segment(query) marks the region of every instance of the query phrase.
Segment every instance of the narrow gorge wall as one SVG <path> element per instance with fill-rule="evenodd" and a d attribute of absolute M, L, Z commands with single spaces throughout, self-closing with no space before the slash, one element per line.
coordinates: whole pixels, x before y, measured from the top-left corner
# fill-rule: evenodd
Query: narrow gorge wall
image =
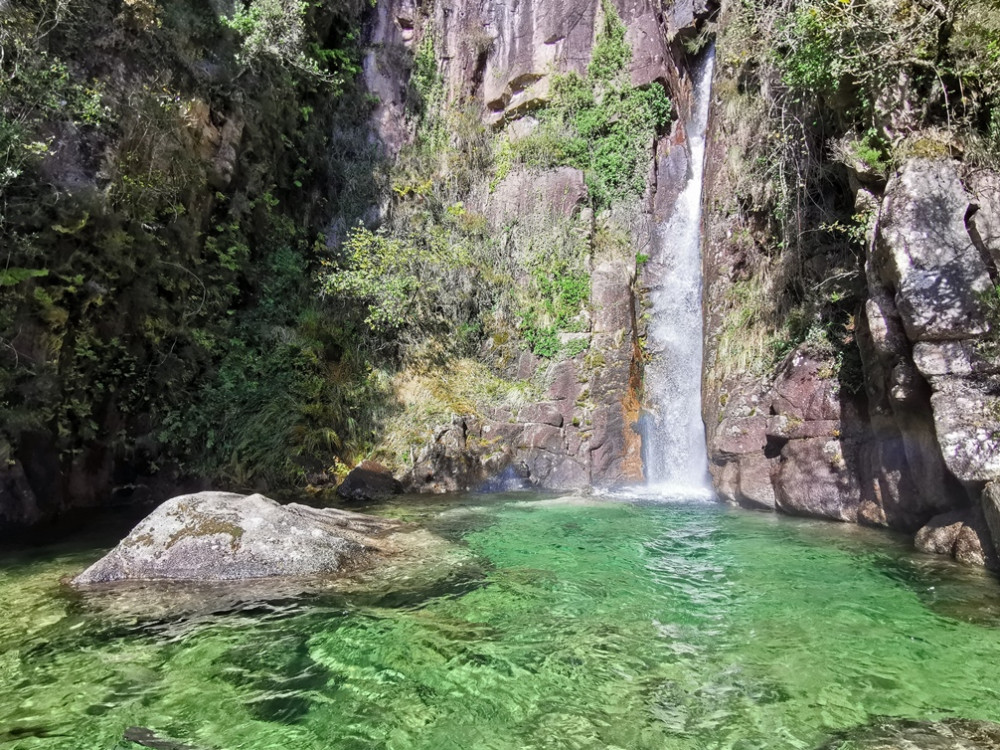
<path fill-rule="evenodd" d="M 765 208 L 775 205 L 774 185 L 752 161 L 751 138 L 766 143 L 781 127 L 762 115 L 761 104 L 778 108 L 783 83 L 770 80 L 749 83 L 736 55 L 740 40 L 723 37 L 720 95 L 716 102 L 707 189 L 706 308 L 709 327 L 705 412 L 713 474 L 721 498 L 741 506 L 914 531 L 918 548 L 995 568 L 995 541 L 1000 541 L 993 487 L 1000 459 L 994 312 L 999 194 L 996 171 L 958 159 L 928 122 L 898 125 L 904 104 L 886 105 L 887 130 L 898 145 L 892 164 L 867 162 L 826 134 L 792 133 L 789 139 L 822 160 L 822 186 L 798 182 L 799 202 L 814 201 L 826 212 L 799 210 L 795 239 L 822 238 L 792 247 Z"/>
<path fill-rule="evenodd" d="M 551 357 L 534 354 L 521 343 L 494 334 L 482 354 L 497 363 L 505 380 L 529 385 L 536 394 L 523 403 L 485 404 L 436 430 L 431 443 L 418 450 L 407 470 L 407 486 L 420 492 L 473 488 L 495 475 L 548 488 L 573 488 L 641 482 L 643 477 L 639 430 L 646 323 L 642 299 L 653 280 L 645 267 L 656 224 L 663 221 L 688 174 L 683 126 L 677 123 L 672 133 L 642 146 L 648 173 L 645 190 L 633 200 L 595 210 L 582 169 L 566 166 L 550 168 L 517 165 L 471 187 L 463 202 L 467 209 L 483 215 L 517 270 L 513 283 L 525 283 L 534 255 L 557 239 L 553 233 L 576 237 L 583 245 L 590 292 L 585 324 L 558 337 L 566 355 Z M 448 109 L 471 111 L 494 137 L 516 143 L 539 129 L 539 113 L 551 103 L 553 82 L 567 74 L 586 76 L 608 7 L 620 17 L 630 51 L 626 78 L 633 88 L 667 87 L 678 113 L 686 112 L 690 83 L 679 36 L 693 34 L 709 7 L 682 3 L 668 12 L 649 0 L 629 0 L 606 6 L 597 0 L 481 4 L 454 0 L 434 3 L 431 12 L 407 1 L 379 3 L 371 51 L 365 65 L 367 85 L 383 99 L 375 120 L 384 140 L 400 148 L 406 136 L 396 127 L 404 109 L 405 81 L 389 61 L 407 50 L 412 54 L 432 37 Z"/>

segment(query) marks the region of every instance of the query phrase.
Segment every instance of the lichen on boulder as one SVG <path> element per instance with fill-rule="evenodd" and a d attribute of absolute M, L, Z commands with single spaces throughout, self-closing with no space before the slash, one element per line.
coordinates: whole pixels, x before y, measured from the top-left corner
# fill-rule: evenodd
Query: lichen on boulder
<path fill-rule="evenodd" d="M 249 496 L 219 492 L 205 492 L 171 498 L 138 524 L 121 543 L 71 582 L 77 587 L 126 581 L 171 581 L 216 582 L 253 579 L 332 576 L 369 568 L 406 547 L 405 534 L 415 530 L 397 521 L 332 509 L 317 509 L 297 504 L 282 505 L 257 493 Z"/>

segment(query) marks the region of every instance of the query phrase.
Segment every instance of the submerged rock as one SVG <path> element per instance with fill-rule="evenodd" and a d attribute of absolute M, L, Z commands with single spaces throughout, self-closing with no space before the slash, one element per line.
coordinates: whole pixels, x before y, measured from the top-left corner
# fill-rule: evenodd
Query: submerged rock
<path fill-rule="evenodd" d="M 889 718 L 880 718 L 869 724 L 843 732 L 821 746 L 818 750 L 997 750 L 1000 746 L 1000 725 L 992 722 L 961 719 L 950 719 L 934 722 L 929 722 Z"/>
<path fill-rule="evenodd" d="M 247 496 L 218 492 L 205 492 L 171 498 L 150 514 L 114 549 L 72 581 L 75 586 L 126 581 L 177 581 L 206 582 L 335 575 L 368 568 L 406 547 L 409 527 L 396 521 L 333 509 L 316 509 L 297 504 L 281 505 L 259 494 Z"/>
<path fill-rule="evenodd" d="M 949 555 L 959 562 L 968 565 L 983 566 L 994 570 L 998 568 L 997 559 L 984 512 L 979 506 L 955 510 L 935 516 L 917 532 L 915 539 L 915 547 L 922 552 Z"/>
<path fill-rule="evenodd" d="M 134 726 L 126 728 L 123 739 L 127 741 L 143 747 L 151 748 L 153 750 L 196 750 L 192 746 L 169 739 L 160 736 L 148 728 Z"/>

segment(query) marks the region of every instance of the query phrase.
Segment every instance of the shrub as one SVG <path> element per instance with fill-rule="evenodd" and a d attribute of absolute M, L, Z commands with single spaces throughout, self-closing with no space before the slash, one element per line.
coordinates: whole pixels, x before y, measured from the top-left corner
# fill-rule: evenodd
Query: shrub
<path fill-rule="evenodd" d="M 532 134 L 514 141 L 502 137 L 494 149 L 494 186 L 506 176 L 513 164 L 539 168 L 573 166 L 584 171 L 591 199 L 595 207 L 600 209 L 639 196 L 645 187 L 646 168 L 653 139 L 670 124 L 671 106 L 665 90 L 659 83 L 636 89 L 629 81 L 628 68 L 631 52 L 625 39 L 625 28 L 612 3 L 605 1 L 602 5 L 604 16 L 586 77 L 571 73 L 553 78 L 550 104 L 538 111 L 539 126 Z"/>
<path fill-rule="evenodd" d="M 342 48 L 326 48 L 310 35 L 307 21 L 311 6 L 307 0 L 236 0 L 236 7 L 231 16 L 223 16 L 219 19 L 224 25 L 238 33 L 242 37 L 241 62 L 249 67 L 258 66 L 263 58 L 270 58 L 305 75 L 323 80 L 327 84 L 339 89 L 360 70 L 353 42 L 356 37 L 351 34 Z"/>

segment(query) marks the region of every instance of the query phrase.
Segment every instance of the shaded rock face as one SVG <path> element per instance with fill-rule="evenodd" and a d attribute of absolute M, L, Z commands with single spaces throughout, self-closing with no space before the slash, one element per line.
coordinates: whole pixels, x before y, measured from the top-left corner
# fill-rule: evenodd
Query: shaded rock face
<path fill-rule="evenodd" d="M 371 566 L 397 548 L 390 535 L 405 530 L 399 522 L 331 509 L 319 510 L 296 504 L 283 506 L 263 496 L 213 492 L 174 497 L 161 505 L 143 521 L 114 549 L 72 581 L 75 586 L 130 581 L 154 581 L 161 580 L 211 582 L 269 578 L 335 575 Z"/>
<path fill-rule="evenodd" d="M 37 522 L 44 516 L 22 466 L 19 461 L 11 461 L 7 467 L 0 472 L 0 528 L 29 526 Z"/>
<path fill-rule="evenodd" d="M 790 514 L 829 518 L 842 521 L 858 521 L 861 498 L 857 467 L 866 445 L 857 406 L 852 400 L 841 398 L 836 381 L 829 376 L 831 365 L 827 358 L 801 347 L 786 358 L 772 387 L 755 392 L 744 390 L 729 394 L 724 414 L 713 431 L 710 469 L 720 496 L 728 502 L 750 508 L 779 510 Z"/>
<path fill-rule="evenodd" d="M 968 174 L 953 160 L 915 158 L 903 163 L 877 196 L 854 180 L 859 202 L 875 207 L 865 268 L 867 298 L 857 318 L 857 338 L 864 370 L 865 391 L 854 396 L 839 392 L 829 375 L 836 363 L 811 362 L 801 349 L 782 365 L 772 383 L 757 388 L 737 383 L 721 385 L 730 401 L 707 406 L 713 472 L 723 499 L 738 504 L 916 531 L 919 549 L 949 555 L 966 564 L 996 566 L 994 535 L 990 533 L 989 518 L 1000 533 L 991 494 L 981 489 L 1000 475 L 1000 412 L 998 372 L 990 328 L 981 300 L 996 275 L 996 175 L 986 172 Z M 719 394 L 719 383 L 708 382 L 705 392 Z"/>
<path fill-rule="evenodd" d="M 645 195 L 632 206 L 596 217 L 590 212 L 583 172 L 569 167 L 546 170 L 515 169 L 483 194 L 472 194 L 465 205 L 484 215 L 516 266 L 524 268 L 542 233 L 558 226 L 589 243 L 587 266 L 591 280 L 590 318 L 587 330 L 563 336 L 588 344 L 583 353 L 561 361 L 547 361 L 524 351 L 509 354 L 505 376 L 531 382 L 542 395 L 536 404 L 459 417 L 437 429 L 432 441 L 420 449 L 403 483 L 410 491 L 439 492 L 477 488 L 503 471 L 528 485 L 564 489 L 642 482 L 643 474 L 638 422 L 642 398 L 641 299 L 647 280 L 637 279 L 636 255 L 648 252 L 655 223 L 661 221 L 687 179 L 686 143 L 682 129 L 649 146 L 649 177 Z M 552 77 L 570 72 L 585 74 L 604 12 L 601 0 L 527 0 L 516 3 L 473 3 L 463 0 L 435 3 L 430 24 L 449 102 L 479 107 L 483 123 L 516 139 L 538 126 L 531 113 L 548 102 Z M 690 33 L 715 7 L 697 0 L 665 15 L 661 4 L 645 0 L 617 0 L 613 3 L 623 23 L 632 53 L 629 73 L 633 85 L 667 85 L 679 113 L 687 109 L 690 85 L 678 37 Z M 428 26 L 419 29 L 419 14 L 408 0 L 391 0 L 379 11 L 374 38 L 411 50 Z M 599 248 L 594 241 L 597 230 L 629 239 L 614 251 Z M 371 84 L 388 93 L 403 90 L 375 76 Z M 373 61 L 386 58 L 385 50 L 373 44 Z M 385 119 L 386 107 L 376 117 Z"/>
<path fill-rule="evenodd" d="M 402 485 L 387 468 L 373 461 L 366 460 L 349 472 L 345 479 L 337 488 L 337 494 L 343 499 L 354 502 L 365 502 L 381 500 L 396 494 L 400 494 L 403 490 Z"/>

